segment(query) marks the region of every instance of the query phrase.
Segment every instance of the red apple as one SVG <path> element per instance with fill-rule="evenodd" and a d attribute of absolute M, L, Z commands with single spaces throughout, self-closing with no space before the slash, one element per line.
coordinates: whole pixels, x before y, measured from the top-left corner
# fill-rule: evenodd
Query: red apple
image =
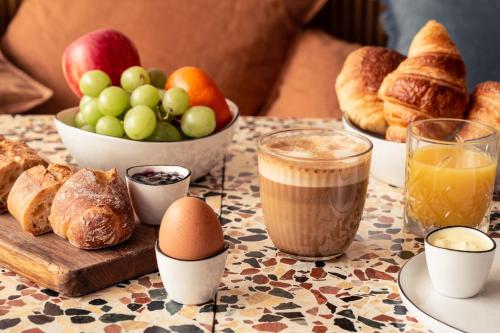
<path fill-rule="evenodd" d="M 79 81 L 81 76 L 87 71 L 95 69 L 99 69 L 107 73 L 111 78 L 113 85 L 120 85 L 120 77 L 122 72 L 131 66 L 140 65 L 140 60 L 138 52 L 134 44 L 125 35 L 118 31 L 110 29 L 103 29 L 94 31 L 82 36 L 69 45 L 64 52 L 62 62 L 63 72 L 66 80 L 71 89 L 77 96 L 82 97 L 79 87 Z"/>

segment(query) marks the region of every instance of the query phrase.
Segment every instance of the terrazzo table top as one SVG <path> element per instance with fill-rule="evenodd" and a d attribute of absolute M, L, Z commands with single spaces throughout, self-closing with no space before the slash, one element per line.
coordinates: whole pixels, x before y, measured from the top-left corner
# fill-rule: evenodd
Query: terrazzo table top
<path fill-rule="evenodd" d="M 281 120 L 269 118 L 243 117 L 224 160 L 207 176 L 190 187 L 190 194 L 204 199 L 220 214 L 226 239 L 231 245 L 226 270 L 215 302 L 199 306 L 183 306 L 170 300 L 164 289 L 158 273 L 146 275 L 80 298 L 69 298 L 42 287 L 4 268 L 0 268 L 0 330 L 15 332 L 148 332 L 298 332 L 428 332 L 407 311 L 399 297 L 396 281 L 401 266 L 411 257 L 422 250 L 422 241 L 402 231 L 402 191 L 371 178 L 363 218 L 354 242 L 340 259 L 322 262 L 299 262 L 276 251 L 266 233 L 260 206 L 256 154 L 256 140 L 262 134 L 275 129 L 290 127 L 306 127 L 341 128 L 341 123 L 334 120 Z M 0 116 L 0 133 L 10 138 L 23 140 L 53 162 L 74 163 L 58 137 L 51 116 Z M 492 232 L 500 229 L 497 213 L 493 213 Z M 492 212 L 497 212 L 500 205 L 495 203 Z"/>

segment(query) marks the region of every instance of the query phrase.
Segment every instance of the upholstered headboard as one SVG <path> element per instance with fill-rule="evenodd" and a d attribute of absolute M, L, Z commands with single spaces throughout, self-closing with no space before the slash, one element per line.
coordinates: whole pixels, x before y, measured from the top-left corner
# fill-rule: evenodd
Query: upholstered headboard
<path fill-rule="evenodd" d="M 328 0 L 324 7 L 311 23 L 312 26 L 322 29 L 335 36 L 345 40 L 361 44 L 380 45 L 385 45 L 386 41 L 386 36 L 379 22 L 379 15 L 382 10 L 382 0 Z M 22 0 L 0 0 L 0 35 L 4 33 L 9 22 L 15 14 Z"/>

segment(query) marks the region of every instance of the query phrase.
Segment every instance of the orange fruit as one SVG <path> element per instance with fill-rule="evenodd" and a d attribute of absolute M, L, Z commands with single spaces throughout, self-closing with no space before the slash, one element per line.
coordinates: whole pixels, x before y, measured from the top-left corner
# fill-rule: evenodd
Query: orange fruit
<path fill-rule="evenodd" d="M 166 90 L 172 87 L 178 87 L 184 89 L 187 93 L 189 97 L 189 102 L 190 106 L 201 105 L 210 107 L 214 110 L 216 117 L 216 131 L 227 125 L 232 120 L 232 115 L 227 104 L 224 96 L 215 83 L 207 74 L 197 67 L 187 66 L 175 70 L 168 78 L 165 87 Z"/>

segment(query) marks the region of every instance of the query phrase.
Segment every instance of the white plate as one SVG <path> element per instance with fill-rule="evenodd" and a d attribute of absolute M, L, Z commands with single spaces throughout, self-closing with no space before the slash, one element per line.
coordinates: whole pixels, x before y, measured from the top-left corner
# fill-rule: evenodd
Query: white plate
<path fill-rule="evenodd" d="M 429 329 L 436 333 L 461 332 L 476 333 L 500 333 L 500 327 L 497 318 L 500 313 L 500 256 L 496 255 L 488 280 L 484 288 L 477 296 L 467 299 L 456 299 L 443 296 L 434 290 L 428 275 L 425 254 L 422 252 L 411 259 L 403 266 L 399 274 L 398 283 L 401 299 L 406 307 L 417 320 Z M 500 241 L 496 240 L 498 246 L 500 246 Z"/>

